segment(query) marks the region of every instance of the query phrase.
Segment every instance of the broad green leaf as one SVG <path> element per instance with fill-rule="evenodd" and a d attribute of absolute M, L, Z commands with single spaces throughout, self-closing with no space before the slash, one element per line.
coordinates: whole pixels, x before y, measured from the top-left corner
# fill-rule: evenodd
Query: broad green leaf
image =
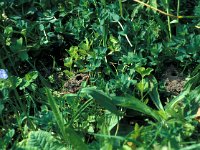
<path fill-rule="evenodd" d="M 109 55 L 117 51 L 120 51 L 120 44 L 117 38 L 116 38 L 112 35 L 111 34 L 108 40 L 108 48 L 110 51 L 108 55 Z"/>
<path fill-rule="evenodd" d="M 13 89 L 14 88 L 15 88 L 19 86 L 22 82 L 22 78 L 14 76 L 10 76 L 9 80 L 11 81 Z"/>
<path fill-rule="evenodd" d="M 135 52 L 128 52 L 128 54 L 127 55 L 123 55 L 122 58 L 123 63 L 129 64 L 141 62 L 143 61 L 143 58 L 140 56 L 133 53 Z"/>
<path fill-rule="evenodd" d="M 149 68 L 145 69 L 142 73 L 143 78 L 145 76 L 150 75 L 150 73 L 154 70 L 152 68 Z"/>
<path fill-rule="evenodd" d="M 81 92 L 86 93 L 90 95 L 95 99 L 97 103 L 111 112 L 116 114 L 119 115 L 120 115 L 120 114 L 117 109 L 117 108 L 113 103 L 111 97 L 110 97 L 107 95 L 102 91 L 89 87 L 91 88 L 83 88 L 81 91 Z"/>
<path fill-rule="evenodd" d="M 8 147 L 8 144 L 12 144 L 12 139 L 15 133 L 15 130 L 11 128 L 11 129 L 8 130 L 6 134 L 3 138 L 3 143 L 7 145 Z M 4 146 L 2 145 L 0 145 L 0 146 L 0 150 L 2 147 L 1 146 Z M 6 150 L 6 147 L 2 148 L 4 149 L 5 148 Z M 1 144 L 1 140 L 0 143 Z"/>
<path fill-rule="evenodd" d="M 22 37 L 13 42 L 12 43 L 10 47 L 13 52 L 17 52 L 23 49 L 23 38 Z"/>
<path fill-rule="evenodd" d="M 43 32 L 45 28 L 43 24 L 40 24 L 39 27 L 40 31 L 42 31 Z"/>
<path fill-rule="evenodd" d="M 77 60 L 79 56 L 78 53 L 78 46 L 74 46 L 70 47 L 70 49 L 68 51 L 71 57 L 75 60 Z"/>
<path fill-rule="evenodd" d="M 160 44 L 157 44 L 153 45 L 150 49 L 150 51 L 153 57 L 154 58 L 158 57 L 158 55 L 162 50 L 163 49 L 162 44 L 158 43 Z"/>
<path fill-rule="evenodd" d="M 148 81 L 145 79 L 142 80 L 138 83 L 136 85 L 139 91 L 142 92 L 146 92 L 148 90 L 149 86 Z"/>
<path fill-rule="evenodd" d="M 22 29 L 21 32 L 21 34 L 25 37 L 26 37 L 27 31 L 26 29 Z"/>
<path fill-rule="evenodd" d="M 4 80 L 0 79 L 0 90 L 6 89 L 7 88 L 11 88 L 12 87 L 12 83 L 8 80 Z"/>
<path fill-rule="evenodd" d="M 10 46 L 12 42 L 11 40 L 12 39 L 8 37 L 8 39 L 7 37 L 5 42 L 7 46 Z"/>
<path fill-rule="evenodd" d="M 69 58 L 65 58 L 64 61 L 64 66 L 70 68 L 71 68 L 72 64 L 73 64 L 73 60 L 72 57 L 67 57 Z"/>
<path fill-rule="evenodd" d="M 23 45 L 23 38 L 22 37 L 16 40 L 17 41 L 12 42 L 10 47 L 12 51 L 12 52 L 17 53 L 19 58 L 23 61 L 28 60 L 29 57 L 27 51 L 26 47 Z"/>
<path fill-rule="evenodd" d="M 13 137 L 15 133 L 15 130 L 11 128 L 5 131 L 7 132 L 5 136 L 3 133 L 3 137 L 1 134 L 0 143 L 0 148 L 1 150 L 5 150 L 8 149 L 9 145 L 10 145 L 14 144 L 12 142 Z"/>
<path fill-rule="evenodd" d="M 18 149 L 22 148 L 23 149 L 27 150 L 31 149 L 38 150 L 68 150 L 67 147 L 66 147 L 52 136 L 49 132 L 44 131 L 40 130 L 41 131 L 31 131 L 28 136 L 28 139 L 23 140 L 22 142 L 18 143 Z"/>
<path fill-rule="evenodd" d="M 4 30 L 4 34 L 8 37 L 9 36 L 13 33 L 13 28 L 9 26 L 7 26 Z"/>
<path fill-rule="evenodd" d="M 108 118 L 111 119 L 107 122 L 109 122 L 108 127 L 108 131 L 110 131 L 119 123 L 119 119 L 120 121 L 122 117 L 120 117 L 112 113 L 110 113 Z M 108 115 L 108 114 L 107 113 L 107 115 Z"/>
<path fill-rule="evenodd" d="M 30 84 L 36 80 L 38 76 L 38 72 L 37 71 L 33 71 L 28 73 L 27 73 L 23 79 L 21 85 L 20 83 L 20 88 L 21 90 L 27 88 L 29 85 L 30 87 Z"/>
<path fill-rule="evenodd" d="M 113 103 L 119 106 L 135 110 L 147 115 L 152 117 L 157 120 L 161 120 L 160 116 L 152 109 L 144 103 L 140 101 L 140 100 L 132 96 L 130 97 L 112 97 L 112 99 Z"/>
<path fill-rule="evenodd" d="M 28 73 L 25 75 L 25 80 L 31 82 L 33 82 L 38 76 L 38 72 L 37 71 L 33 71 Z"/>
<path fill-rule="evenodd" d="M 119 42 L 117 38 L 116 38 L 112 35 L 111 34 L 109 40 L 114 44 L 120 43 Z"/>
<path fill-rule="evenodd" d="M 28 60 L 29 58 L 29 56 L 27 52 L 26 51 L 22 51 L 24 52 L 19 53 L 19 56 L 22 61 Z"/>
<path fill-rule="evenodd" d="M 143 67 L 137 67 L 135 68 L 138 73 L 143 77 L 148 76 L 146 75 L 150 75 L 150 73 L 154 70 L 152 68 L 148 68 L 146 69 Z"/>
<path fill-rule="evenodd" d="M 20 38 L 16 41 L 16 48 L 19 50 L 18 48 L 21 48 L 23 44 L 23 38 L 22 37 Z"/>
<path fill-rule="evenodd" d="M 90 50 L 90 44 L 87 38 L 86 38 L 85 42 L 81 42 L 78 46 L 81 50 L 86 52 Z"/>
<path fill-rule="evenodd" d="M 117 21 L 115 22 L 119 21 L 120 18 L 119 15 L 118 15 L 114 13 L 110 13 L 110 15 L 114 21 Z"/>
<path fill-rule="evenodd" d="M 145 70 L 145 68 L 143 67 L 136 67 L 135 69 L 138 73 L 142 75 L 142 74 Z"/>

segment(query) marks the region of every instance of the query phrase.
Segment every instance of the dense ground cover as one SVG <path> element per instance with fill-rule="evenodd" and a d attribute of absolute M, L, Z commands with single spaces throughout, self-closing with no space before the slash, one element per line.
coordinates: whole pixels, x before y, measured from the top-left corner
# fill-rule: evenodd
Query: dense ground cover
<path fill-rule="evenodd" d="M 136 0 L 98 0 L 68 0 L 64 1 L 56 0 L 12 0 L 8 1 L 0 1 L 0 91 L 0 149 L 42 149 L 46 150 L 69 149 L 100 149 L 104 150 L 119 149 L 127 150 L 132 149 L 180 149 L 184 150 L 199 149 L 199 119 L 200 113 L 196 111 L 199 107 L 200 94 L 200 37 L 199 33 L 200 9 L 200 1 L 176 0 L 146 0 L 142 1 Z"/>

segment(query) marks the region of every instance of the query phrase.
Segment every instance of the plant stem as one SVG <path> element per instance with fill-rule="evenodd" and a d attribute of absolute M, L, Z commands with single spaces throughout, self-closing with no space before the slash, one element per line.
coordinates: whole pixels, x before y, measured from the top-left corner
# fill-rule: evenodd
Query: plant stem
<path fill-rule="evenodd" d="M 121 17 L 123 18 L 123 13 L 122 4 L 122 0 L 118 0 L 119 4 L 120 12 Z"/>
<path fill-rule="evenodd" d="M 126 33 L 125 36 L 125 37 L 131 47 L 133 47 L 133 46 L 128 37 Z M 118 21 L 118 23 L 120 26 L 123 31 L 124 29 L 121 23 Z"/>
<path fill-rule="evenodd" d="M 170 17 L 168 16 L 167 15 L 168 28 L 169 35 L 169 39 L 171 39 L 172 36 L 171 31 Z M 166 9 L 168 15 L 169 13 L 169 4 L 168 0 L 166 0 L 166 4 L 167 6 Z"/>
<path fill-rule="evenodd" d="M 144 98 L 143 92 L 144 94 L 144 78 L 142 76 L 142 85 L 143 87 L 141 91 L 141 97 L 142 103 Z"/>
<path fill-rule="evenodd" d="M 163 14 L 163 15 L 178 19 L 186 19 L 184 18 L 191 19 L 200 18 L 200 16 L 176 16 L 172 14 L 167 13 L 150 5 L 147 4 L 139 0 L 132 0 L 143 5 L 158 12 L 161 14 Z"/>
<path fill-rule="evenodd" d="M 177 16 L 179 16 L 180 6 L 180 0 L 178 0 L 177 7 Z M 179 17 L 176 19 L 179 20 Z"/>
<path fill-rule="evenodd" d="M 177 18 L 177 16 L 167 13 L 161 10 L 156 8 L 141 1 L 137 0 L 132 0 L 139 3 L 154 10 L 162 14 L 170 17 Z"/>

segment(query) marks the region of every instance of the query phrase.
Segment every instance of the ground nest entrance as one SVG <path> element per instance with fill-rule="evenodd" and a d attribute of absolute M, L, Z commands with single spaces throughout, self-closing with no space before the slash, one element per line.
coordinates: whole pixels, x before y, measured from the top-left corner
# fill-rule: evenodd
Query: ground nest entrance
<path fill-rule="evenodd" d="M 164 82 L 165 87 L 168 93 L 170 93 L 174 95 L 178 95 L 183 89 L 185 83 L 185 79 L 182 73 L 172 64 L 170 64 L 169 67 L 167 67 L 163 75 L 162 74 L 162 79 Z"/>

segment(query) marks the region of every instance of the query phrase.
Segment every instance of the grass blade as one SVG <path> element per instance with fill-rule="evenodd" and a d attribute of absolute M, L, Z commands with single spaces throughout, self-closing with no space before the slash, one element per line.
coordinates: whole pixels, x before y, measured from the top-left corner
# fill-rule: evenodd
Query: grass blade
<path fill-rule="evenodd" d="M 153 102 L 159 110 L 163 110 L 164 111 L 163 105 L 162 104 L 160 100 L 160 97 L 158 91 L 158 86 L 156 85 L 158 85 L 157 81 L 155 77 L 153 77 L 152 79 L 152 83 L 151 81 L 150 84 L 152 88 L 152 89 L 149 94 Z"/>
<path fill-rule="evenodd" d="M 59 128 L 61 133 L 62 134 L 64 138 L 66 138 L 65 133 L 64 120 L 61 114 L 61 112 L 60 112 L 54 99 L 50 92 L 51 91 L 47 88 L 46 87 L 47 98 L 51 108 L 53 112 L 54 116 L 55 117 Z"/>
<path fill-rule="evenodd" d="M 168 109 L 172 109 L 175 105 L 176 104 L 184 99 L 185 97 L 189 92 L 189 90 L 190 88 L 182 92 L 168 103 L 165 107 L 166 111 Z"/>
<path fill-rule="evenodd" d="M 73 148 L 79 150 L 87 150 L 87 148 L 86 144 L 82 141 L 81 137 L 79 137 L 73 129 L 68 126 L 65 127 L 64 121 L 65 121 L 62 115 L 61 115 L 62 113 L 60 112 L 56 103 L 48 88 L 46 88 L 47 97 L 52 110 L 57 122 L 58 126 L 60 129 L 62 135 L 65 141 L 71 143 L 69 144 L 73 145 Z"/>

